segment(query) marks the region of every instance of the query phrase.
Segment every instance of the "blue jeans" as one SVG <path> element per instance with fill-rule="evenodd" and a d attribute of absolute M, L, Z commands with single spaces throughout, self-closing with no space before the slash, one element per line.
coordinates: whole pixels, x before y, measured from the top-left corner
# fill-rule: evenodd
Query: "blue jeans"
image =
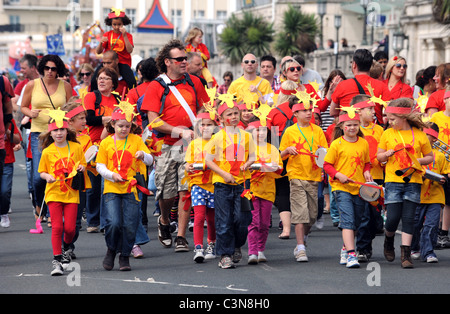
<path fill-rule="evenodd" d="M 335 196 L 334 198 L 334 193 L 331 192 L 332 188 L 330 184 L 328 186 L 329 190 L 330 200 L 330 216 L 332 220 L 333 223 L 338 222 L 340 221 L 339 212 L 336 203 Z"/>
<path fill-rule="evenodd" d="M 215 209 L 216 246 L 216 254 L 221 256 L 224 255 L 233 255 L 235 248 L 239 248 L 245 244 L 248 232 L 248 227 L 251 222 L 252 216 L 251 212 L 241 212 L 241 195 L 244 189 L 244 187 L 240 185 L 231 185 L 220 183 L 215 183 L 214 197 Z"/>
<path fill-rule="evenodd" d="M 1 176 L 0 191 L 0 215 L 4 215 L 8 213 L 10 207 L 11 201 L 12 187 L 13 181 L 14 163 L 5 163 L 3 169 L 3 175 Z"/>
<path fill-rule="evenodd" d="M 136 234 L 140 221 L 140 205 L 133 193 L 123 194 L 107 193 L 103 195 L 104 197 L 104 201 L 105 235 L 106 244 L 109 249 L 117 252 L 121 252 L 121 256 L 129 256 L 134 244 L 135 244 Z"/>
<path fill-rule="evenodd" d="M 359 195 L 353 195 L 347 192 L 341 191 L 334 191 L 333 193 L 340 216 L 339 227 L 341 229 L 348 229 L 356 231 L 361 223 L 361 219 L 363 215 L 365 208 L 365 200 L 361 199 Z"/>
<path fill-rule="evenodd" d="M 414 230 L 413 237 L 411 245 L 411 249 L 415 251 L 420 251 L 421 256 L 423 260 L 430 256 L 436 256 L 433 249 L 437 242 L 439 226 L 440 216 L 442 205 L 440 204 L 420 204 L 416 210 L 414 222 Z"/>
<path fill-rule="evenodd" d="M 421 184 L 417 183 L 405 183 L 389 182 L 385 182 L 385 204 L 400 203 L 404 202 L 406 200 L 415 203 L 420 203 L 421 189 Z"/>
<path fill-rule="evenodd" d="M 33 172 L 32 179 L 34 191 L 35 201 L 37 206 L 41 207 L 43 202 L 45 193 L 46 181 L 41 178 L 38 170 L 42 152 L 39 146 L 39 138 L 38 138 L 41 133 L 37 132 L 31 132 L 30 135 L 30 140 L 29 144 L 31 145 L 32 159 L 32 168 Z"/>
<path fill-rule="evenodd" d="M 143 202 L 144 198 L 143 199 L 144 194 L 140 192 L 138 194 L 141 201 L 139 204 L 139 225 L 136 231 L 136 235 L 135 244 L 138 245 L 143 245 L 149 242 L 150 240 L 146 231 L 143 225 L 143 215 L 144 213 L 141 206 Z"/>

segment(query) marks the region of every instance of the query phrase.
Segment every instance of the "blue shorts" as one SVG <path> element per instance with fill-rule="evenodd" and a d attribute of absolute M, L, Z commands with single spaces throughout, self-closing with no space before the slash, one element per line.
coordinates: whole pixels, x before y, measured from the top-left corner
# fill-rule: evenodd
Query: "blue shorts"
<path fill-rule="evenodd" d="M 421 190 L 421 184 L 417 183 L 405 183 L 389 182 L 385 182 L 385 204 L 400 203 L 404 202 L 406 200 L 416 203 L 420 204 Z"/>
<path fill-rule="evenodd" d="M 339 227 L 341 229 L 348 229 L 356 231 L 361 223 L 361 219 L 365 209 L 366 203 L 359 195 L 353 195 L 347 192 L 343 191 L 334 191 L 333 193 L 340 216 Z"/>
<path fill-rule="evenodd" d="M 193 185 L 191 189 L 191 198 L 192 206 L 205 206 L 208 208 L 214 208 L 214 193 L 208 191 L 196 185 Z"/>

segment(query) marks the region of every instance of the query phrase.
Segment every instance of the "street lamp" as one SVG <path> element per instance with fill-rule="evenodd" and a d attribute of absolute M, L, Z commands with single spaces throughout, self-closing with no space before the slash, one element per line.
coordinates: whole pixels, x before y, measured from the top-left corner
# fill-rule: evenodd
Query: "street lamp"
<path fill-rule="evenodd" d="M 402 31 L 396 31 L 393 35 L 393 39 L 392 46 L 395 53 L 397 55 L 399 54 L 402 49 L 403 51 L 404 45 L 404 40 L 408 38 Z"/>
<path fill-rule="evenodd" d="M 370 0 L 360 0 L 360 4 L 363 8 L 364 12 L 363 25 L 363 37 L 361 45 L 367 45 L 367 8 Z"/>
<path fill-rule="evenodd" d="M 323 18 L 326 13 L 326 0 L 319 0 L 318 3 L 318 14 L 320 18 L 320 35 L 319 50 L 323 50 Z"/>
<path fill-rule="evenodd" d="M 335 15 L 334 24 L 334 25 L 336 29 L 336 34 L 335 51 L 335 67 L 337 70 L 338 66 L 338 62 L 339 46 L 339 29 L 341 26 L 341 15 Z"/>

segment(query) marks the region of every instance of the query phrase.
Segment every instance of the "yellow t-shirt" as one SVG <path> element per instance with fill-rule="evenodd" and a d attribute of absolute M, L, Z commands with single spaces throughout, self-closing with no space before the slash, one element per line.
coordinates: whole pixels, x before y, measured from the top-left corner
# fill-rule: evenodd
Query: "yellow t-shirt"
<path fill-rule="evenodd" d="M 439 127 L 439 140 L 440 140 L 449 145 L 450 145 L 450 117 L 446 116 L 443 111 L 439 111 L 439 112 L 434 113 L 430 120 L 432 122 L 436 123 Z"/>
<path fill-rule="evenodd" d="M 252 171 L 251 178 L 250 190 L 254 196 L 273 202 L 275 201 L 275 179 L 282 177 L 276 172 L 263 172 L 256 170 Z M 274 146 L 268 143 L 264 145 L 256 145 L 256 159 L 255 163 L 271 163 L 274 165 L 276 164 L 282 168 L 283 166 L 282 160 L 278 149 Z"/>
<path fill-rule="evenodd" d="M 133 134 L 128 135 L 127 139 L 121 140 L 115 140 L 115 136 L 114 134 L 101 141 L 97 155 L 96 162 L 106 165 L 107 169 L 120 175 L 128 181 L 122 182 L 113 182 L 106 179 L 104 183 L 104 194 L 108 193 L 125 194 L 132 192 L 136 194 L 137 192 L 136 187 L 130 184 L 134 177 L 139 171 L 142 175 L 143 166 L 143 162 L 135 158 L 136 151 L 150 152 L 140 136 Z"/>
<path fill-rule="evenodd" d="M 237 184 L 242 184 L 246 179 L 250 179 L 250 173 L 249 169 L 244 172 L 240 171 L 240 166 L 247 162 L 250 155 L 254 155 L 256 148 L 251 134 L 236 127 L 238 133 L 235 134 L 227 133 L 225 128 L 214 134 L 205 147 L 207 154 L 214 156 L 214 162 L 223 170 L 232 174 Z M 222 183 L 227 184 L 219 174 L 213 172 L 213 183 Z"/>
<path fill-rule="evenodd" d="M 378 144 L 384 131 L 381 126 L 373 123 L 366 127 L 359 127 L 364 135 L 365 140 L 369 143 L 369 153 L 371 165 L 371 174 L 373 179 L 384 180 L 384 169 L 379 162 L 376 157 L 377 156 Z"/>
<path fill-rule="evenodd" d="M 437 203 L 445 205 L 445 195 L 443 186 L 438 182 L 434 181 L 424 178 L 423 183 L 421 187 L 421 203 L 426 204 L 430 204 Z M 448 163 L 443 153 L 436 149 L 433 148 L 434 162 L 426 166 L 426 169 L 439 174 L 445 174 L 449 173 L 448 168 Z"/>
<path fill-rule="evenodd" d="M 325 157 L 325 162 L 332 164 L 336 170 L 351 179 L 358 182 L 366 182 L 363 174 L 364 168 L 366 163 L 370 162 L 369 149 L 369 144 L 364 138 L 358 137 L 357 142 L 349 142 L 342 137 L 340 137 L 332 142 L 328 151 Z M 360 185 L 355 183 L 342 183 L 337 179 L 330 178 L 330 183 L 333 191 L 339 190 L 347 192 L 353 195 L 359 194 Z"/>
<path fill-rule="evenodd" d="M 422 156 L 431 153 L 431 145 L 425 133 L 417 128 L 413 128 L 410 130 L 402 130 L 398 131 L 391 128 L 385 131 L 380 139 L 379 148 L 386 150 L 393 149 L 394 151 L 400 149 L 406 145 L 411 145 L 414 149 L 413 155 L 417 158 L 421 158 Z M 395 170 L 400 170 L 408 168 L 412 166 L 412 162 L 405 149 L 396 152 L 392 157 L 388 159 L 385 169 L 385 182 L 391 182 L 404 183 L 403 177 L 395 174 Z M 423 183 L 422 177 L 419 173 L 414 172 L 409 182 L 412 183 Z"/>
<path fill-rule="evenodd" d="M 294 146 L 300 154 L 296 155 L 288 155 L 284 157 L 284 159 L 289 158 L 288 162 L 286 166 L 286 170 L 289 180 L 296 179 L 314 181 L 320 182 L 322 179 L 322 169 L 318 167 L 313 156 L 317 149 L 320 147 L 328 148 L 328 144 L 323 131 L 320 127 L 311 123 L 308 127 L 301 127 L 297 124 L 292 125 L 286 129 L 282 137 L 280 145 L 280 151 L 284 151 L 287 147 Z"/>
<path fill-rule="evenodd" d="M 247 80 L 242 76 L 237 79 L 233 81 L 230 85 L 227 94 L 234 94 L 236 97 L 238 102 L 242 101 L 245 94 L 250 92 L 250 86 L 255 86 L 260 91 L 263 96 L 268 94 L 273 93 L 273 91 L 269 82 L 269 81 L 258 76 L 254 80 L 250 81 Z M 253 93 L 253 99 L 256 103 L 259 97 L 257 93 Z"/>
<path fill-rule="evenodd" d="M 69 141 L 65 147 L 56 147 L 54 142 L 43 150 L 38 170 L 39 173 L 45 172 L 53 176 L 57 181 L 46 184 L 45 195 L 45 200 L 46 202 L 79 203 L 79 191 L 72 188 L 71 186 L 73 178 L 64 180 L 74 169 L 78 161 L 80 165 L 87 166 L 82 148 L 79 143 Z"/>
<path fill-rule="evenodd" d="M 206 152 L 205 148 L 209 140 L 206 140 L 202 138 L 198 138 L 190 142 L 185 155 L 185 161 L 192 164 L 195 163 L 199 163 L 204 164 Z M 211 170 L 200 170 L 192 173 L 188 173 L 187 177 L 189 181 L 189 191 L 194 184 L 212 193 L 214 192 L 214 187 L 212 183 L 212 179 L 213 173 Z"/>
<path fill-rule="evenodd" d="M 42 85 L 40 78 L 34 80 L 34 87 L 32 91 L 31 98 L 31 109 L 37 109 L 41 110 L 38 117 L 31 120 L 31 132 L 46 132 L 48 129 L 49 116 L 48 115 L 47 110 L 54 110 L 53 105 L 57 109 L 64 105 L 66 102 L 66 94 L 63 80 L 59 80 L 58 87 L 55 93 L 49 96 Z"/>

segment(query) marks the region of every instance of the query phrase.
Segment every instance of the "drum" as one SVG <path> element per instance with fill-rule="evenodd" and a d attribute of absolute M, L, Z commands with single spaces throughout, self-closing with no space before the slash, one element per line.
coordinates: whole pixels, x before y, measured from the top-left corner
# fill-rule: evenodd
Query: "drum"
<path fill-rule="evenodd" d="M 318 167 L 323 168 L 324 162 L 325 157 L 327 152 L 327 149 L 323 147 L 321 147 L 317 149 L 315 153 L 315 161 Z"/>
<path fill-rule="evenodd" d="M 194 163 L 193 166 L 193 170 L 198 171 L 202 171 L 208 169 L 205 167 L 207 166 L 202 163 Z"/>
<path fill-rule="evenodd" d="M 426 171 L 425 169 L 425 175 L 424 173 L 423 177 L 430 180 L 439 182 L 443 179 L 446 180 L 446 177 L 442 175 L 431 171 L 427 169 Z"/>
<path fill-rule="evenodd" d="M 279 166 L 277 164 L 269 163 L 260 164 L 262 163 L 254 163 L 248 168 L 251 170 L 263 172 L 274 172 L 278 170 L 279 170 Z"/>
<path fill-rule="evenodd" d="M 379 186 L 376 182 L 366 182 L 364 186 L 363 184 L 360 188 L 359 194 L 361 198 L 368 202 L 372 202 L 378 200 L 381 195 L 381 190 Z M 371 187 L 371 185 L 373 186 L 375 187 Z"/>
<path fill-rule="evenodd" d="M 93 145 L 87 149 L 85 153 L 85 158 L 87 163 L 90 163 L 91 161 L 95 161 L 95 159 L 99 149 L 98 146 L 94 145 Z"/>

